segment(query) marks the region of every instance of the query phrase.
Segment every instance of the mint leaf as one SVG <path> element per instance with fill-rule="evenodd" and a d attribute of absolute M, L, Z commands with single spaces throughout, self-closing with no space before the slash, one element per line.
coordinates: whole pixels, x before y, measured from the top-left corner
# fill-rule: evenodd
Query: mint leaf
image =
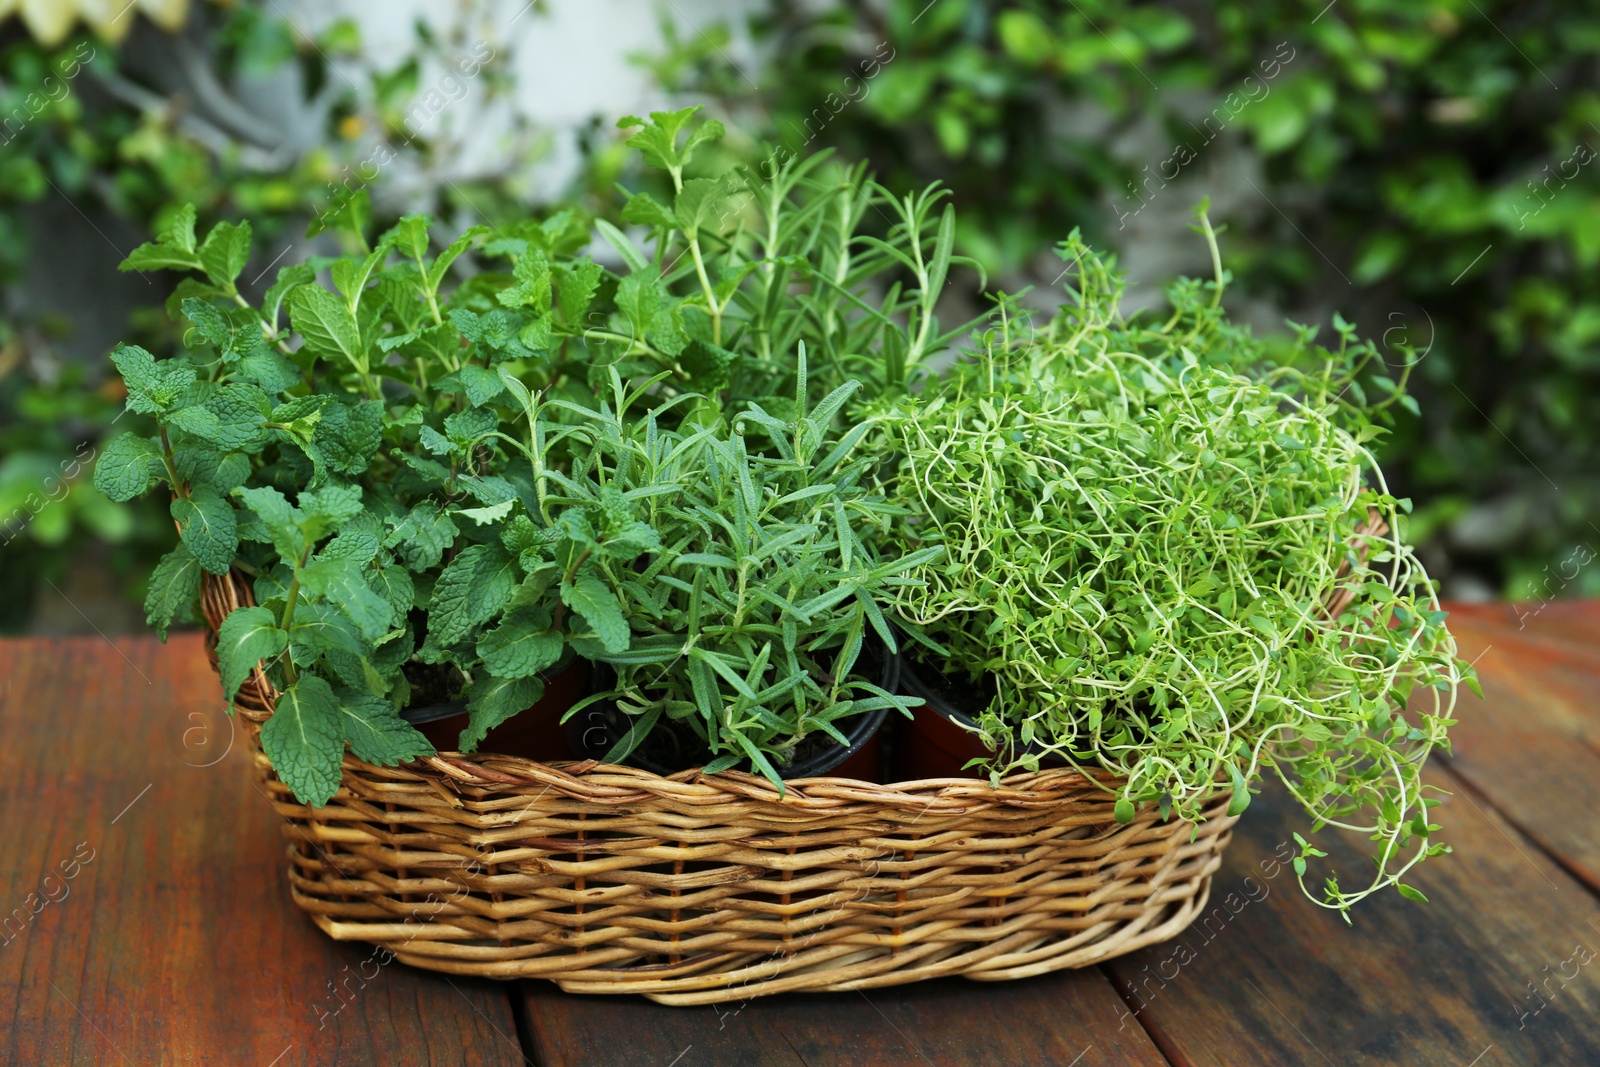
<path fill-rule="evenodd" d="M 619 653 L 627 650 L 631 635 L 630 628 L 615 594 L 594 574 L 582 574 L 573 582 L 562 581 L 560 590 L 561 600 L 571 609 L 583 617 L 608 653 Z"/>
<path fill-rule="evenodd" d="M 314 807 L 323 807 L 339 788 L 344 747 L 343 733 L 338 701 L 329 683 L 320 677 L 308 674 L 279 696 L 273 714 L 261 728 L 260 737 L 265 752 L 279 778 L 289 786 L 298 800 Z"/>
<path fill-rule="evenodd" d="M 256 384 L 267 394 L 275 396 L 299 384 L 302 378 L 302 373 L 299 367 L 280 353 L 274 350 L 263 348 L 258 351 L 243 355 L 231 374 L 236 380 Z"/>
<path fill-rule="evenodd" d="M 405 568 L 397 566 L 383 566 L 375 572 L 369 570 L 367 574 L 370 587 L 388 602 L 393 612 L 392 623 L 397 626 L 402 626 L 415 601 L 415 587 L 411 575 Z"/>
<path fill-rule="evenodd" d="M 295 264 L 280 269 L 274 282 L 263 297 L 261 311 L 263 319 L 276 330 L 278 314 L 285 296 L 295 287 L 307 284 L 315 280 L 316 270 L 308 264 Z"/>
<path fill-rule="evenodd" d="M 214 413 L 203 406 L 191 405 L 170 411 L 164 421 L 168 426 L 209 442 L 215 442 L 221 432 L 221 422 Z"/>
<path fill-rule="evenodd" d="M 207 301 L 194 297 L 186 297 L 180 302 L 183 315 L 191 321 L 200 337 L 221 352 L 230 346 L 233 331 L 227 320 L 217 308 Z M 187 335 L 185 341 L 186 347 L 194 347 L 189 344 Z"/>
<path fill-rule="evenodd" d="M 372 643 L 389 630 L 393 615 L 390 603 L 371 588 L 366 579 L 366 568 L 349 559 L 317 559 L 300 569 L 301 589 L 309 596 L 336 604 L 357 626 L 365 640 Z"/>
<path fill-rule="evenodd" d="M 172 619 L 198 600 L 202 568 L 186 545 L 180 543 L 160 560 L 150 578 L 145 603 L 148 624 L 155 628 L 160 639 L 164 642 Z"/>
<path fill-rule="evenodd" d="M 123 344 L 111 353 L 111 359 L 121 375 L 128 391 L 127 408 L 137 413 L 155 415 L 161 414 L 179 400 L 195 380 L 194 369 L 186 363 L 175 360 L 157 361 L 148 351 L 138 346 Z"/>
<path fill-rule="evenodd" d="M 93 478 L 94 485 L 109 498 L 119 503 L 128 501 L 144 493 L 164 469 L 160 459 L 160 447 L 155 441 L 133 434 L 122 434 L 111 441 L 101 452 L 95 463 Z"/>
<path fill-rule="evenodd" d="M 301 517 L 299 510 L 290 504 L 277 489 L 270 487 L 253 487 L 233 491 L 256 516 L 281 559 L 291 565 L 297 564 L 304 555 L 307 540 L 299 525 Z"/>
<path fill-rule="evenodd" d="M 385 547 L 395 549 L 401 561 L 408 569 L 418 572 L 430 570 L 438 564 L 444 551 L 452 544 L 458 531 L 450 517 L 442 512 L 436 504 L 426 501 L 416 505 L 385 540 Z"/>
<path fill-rule="evenodd" d="M 564 321 L 573 325 L 581 324 L 596 291 L 603 272 L 599 263 L 586 262 L 572 268 L 558 283 L 557 303 Z"/>
<path fill-rule="evenodd" d="M 549 309 L 550 304 L 552 280 L 551 269 L 548 259 L 542 251 L 535 249 L 525 253 L 517 259 L 514 269 L 514 285 L 500 291 L 497 295 L 498 301 L 505 306 L 514 308 L 531 307 L 541 311 Z"/>
<path fill-rule="evenodd" d="M 464 389 L 470 403 L 475 406 L 480 406 L 493 400 L 504 392 L 504 386 L 499 374 L 476 364 L 467 364 L 457 372 L 456 377 Z"/>
<path fill-rule="evenodd" d="M 550 631 L 551 618 L 545 609 L 533 607 L 516 609 L 508 613 L 500 625 L 482 636 L 476 644 L 477 653 L 490 673 L 500 678 L 513 679 L 535 676 L 556 663 L 564 646 L 563 634 Z"/>
<path fill-rule="evenodd" d="M 469 723 L 459 736 L 458 743 L 462 752 L 473 752 L 482 741 L 489 730 L 536 703 L 544 695 L 544 681 L 537 677 L 507 679 L 486 675 L 474 684 L 473 691 L 468 703 Z"/>
<path fill-rule="evenodd" d="M 351 406 L 335 403 L 325 408 L 313 434 L 313 442 L 322 452 L 329 466 L 339 473 L 350 475 L 362 474 L 368 470 L 380 444 L 384 406 L 381 401 L 371 400 Z"/>
<path fill-rule="evenodd" d="M 221 221 L 212 229 L 198 249 L 198 257 L 207 276 L 213 283 L 227 291 L 232 291 L 234 282 L 248 261 L 251 241 L 251 226 L 247 220 L 236 224 Z"/>
<path fill-rule="evenodd" d="M 441 574 L 435 586 L 428 614 L 429 638 L 440 647 L 456 645 L 467 639 L 475 628 L 495 615 L 503 608 L 515 586 L 513 563 L 508 553 L 498 544 L 470 546 L 462 550 Z"/>
<path fill-rule="evenodd" d="M 624 222 L 647 226 L 672 228 L 678 225 L 673 213 L 647 193 L 638 193 L 630 196 L 621 213 L 621 217 Z"/>
<path fill-rule="evenodd" d="M 218 420 L 218 426 L 209 438 L 224 451 L 244 451 L 258 454 L 270 438 L 263 424 L 271 412 L 273 405 L 262 390 L 252 385 L 234 382 L 223 386 L 205 402 L 205 408 Z"/>
<path fill-rule="evenodd" d="M 475 225 L 466 230 L 439 255 L 428 269 L 426 279 L 430 291 L 436 291 L 446 271 L 456 258 L 464 252 L 480 237 L 489 232 L 488 227 L 481 225 Z"/>
<path fill-rule="evenodd" d="M 315 353 L 342 358 L 357 370 L 364 370 L 365 361 L 356 321 L 348 306 L 335 295 L 316 285 L 305 285 L 293 291 L 287 300 L 291 325 L 302 337 L 307 347 Z"/>
<path fill-rule="evenodd" d="M 370 648 L 353 621 L 348 618 L 338 605 L 329 603 L 308 603 L 299 605 L 289 637 L 296 665 L 309 665 L 322 653 L 339 653 L 360 657 L 369 654 Z"/>
<path fill-rule="evenodd" d="M 216 649 L 219 671 L 225 696 L 231 704 L 241 686 L 261 660 L 276 656 L 288 646 L 289 635 L 279 628 L 271 611 L 263 607 L 240 607 L 230 613 L 218 629 Z"/>
<path fill-rule="evenodd" d="M 351 689 L 339 689 L 336 694 L 343 735 L 355 757 L 382 766 L 392 766 L 422 756 L 435 755 L 435 749 L 425 736 L 404 720 L 389 701 L 381 697 Z"/>
<path fill-rule="evenodd" d="M 185 250 L 163 242 L 140 244 L 118 266 L 119 271 L 139 271 L 165 269 L 199 269 L 202 265 L 193 250 Z"/>
<path fill-rule="evenodd" d="M 192 486 L 189 498 L 175 498 L 170 505 L 170 513 L 177 523 L 181 539 L 208 572 L 218 575 L 226 574 L 237 552 L 238 542 L 236 516 L 233 507 L 210 485 Z"/>

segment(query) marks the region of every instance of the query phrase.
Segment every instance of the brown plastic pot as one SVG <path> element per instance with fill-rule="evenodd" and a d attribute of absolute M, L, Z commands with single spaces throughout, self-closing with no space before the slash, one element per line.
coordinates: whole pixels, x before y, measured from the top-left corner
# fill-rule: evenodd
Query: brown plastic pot
<path fill-rule="evenodd" d="M 560 720 L 567 710 L 587 693 L 587 669 L 583 661 L 576 660 L 547 675 L 544 695 L 532 706 L 490 730 L 478 748 L 480 752 L 509 755 L 545 762 L 581 759 L 572 750 Z M 439 751 L 456 751 L 459 746 L 459 733 L 468 725 L 469 717 L 464 700 L 450 703 L 402 710 L 401 716 L 419 730 Z"/>
<path fill-rule="evenodd" d="M 995 751 L 984 744 L 976 728 L 976 719 L 957 702 L 975 710 L 987 707 L 994 693 L 985 685 L 958 682 L 936 673 L 911 657 L 902 656 L 899 693 L 921 699 L 909 723 L 903 723 L 895 748 L 891 777 L 895 782 L 934 778 L 976 778 L 987 774 L 981 766 L 965 767 L 974 759 L 989 760 Z M 1059 765 L 1062 760 L 1042 755 L 1041 765 Z"/>

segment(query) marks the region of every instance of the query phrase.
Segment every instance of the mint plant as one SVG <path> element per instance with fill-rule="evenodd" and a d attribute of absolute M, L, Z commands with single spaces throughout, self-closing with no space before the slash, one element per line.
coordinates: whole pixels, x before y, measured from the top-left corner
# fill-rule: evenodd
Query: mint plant
<path fill-rule="evenodd" d="M 939 546 L 946 551 L 899 588 L 899 617 L 956 679 L 993 678 L 997 694 L 977 716 L 978 730 L 1014 759 L 991 773 L 1037 767 L 1044 754 L 1122 777 L 1118 817 L 1130 819 L 1141 802 L 1192 819 L 1220 786 L 1232 789 L 1234 814 L 1248 805 L 1252 782 L 1269 770 L 1281 777 L 1317 823 L 1358 830 L 1372 838 L 1376 874 L 1365 888 L 1348 891 L 1330 874 L 1322 898 L 1340 911 L 1382 886 L 1395 884 L 1416 862 L 1440 852 L 1421 770 L 1430 752 L 1445 747 L 1457 683 L 1465 676 L 1430 582 L 1399 531 L 1409 504 L 1390 495 L 1369 450 L 1386 408 L 1405 401 L 1400 383 L 1365 375 L 1374 353 L 1344 329 L 1334 350 L 1314 346 L 1305 330 L 1296 349 L 1277 358 L 1220 314 L 1223 273 L 1210 285 L 1180 284 L 1167 320 L 1120 319 L 1120 282 L 1100 258 L 1074 239 L 1063 250 L 1078 278 L 1061 313 L 1039 332 L 1013 317 L 986 335 L 984 351 L 906 406 L 894 429 L 900 455 L 889 498 L 913 513 L 900 528 L 906 547 Z M 1314 848 L 1304 843 L 1295 868 L 1302 879 Z"/>

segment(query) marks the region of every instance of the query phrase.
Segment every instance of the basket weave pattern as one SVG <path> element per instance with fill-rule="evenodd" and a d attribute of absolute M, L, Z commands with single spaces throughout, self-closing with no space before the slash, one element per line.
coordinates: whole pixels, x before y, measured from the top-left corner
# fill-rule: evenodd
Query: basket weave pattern
<path fill-rule="evenodd" d="M 408 964 L 451 973 L 504 978 L 543 977 L 572 992 L 639 993 L 668 1004 L 705 1004 L 783 992 L 863 989 L 952 975 L 999 981 L 1091 964 L 1173 937 L 1203 909 L 1232 826 L 1225 793 L 1210 804 L 1201 825 L 1161 821 L 1148 807 L 1126 826 L 1113 821 L 1112 779 L 1097 783 L 1069 767 L 1007 777 L 996 790 L 983 780 L 943 779 L 884 785 L 831 777 L 791 781 L 782 797 L 765 779 L 741 773 L 660 775 L 590 762 L 548 765 L 512 757 L 444 753 L 397 768 L 378 767 L 345 754 L 341 789 L 322 810 L 301 805 L 273 773 L 258 739 L 276 693 L 259 669 L 241 690 L 236 704 L 252 738 L 254 766 L 286 827 L 293 898 L 330 937 L 379 944 Z M 251 601 L 245 580 L 205 576 L 201 606 L 213 633 L 230 611 Z"/>

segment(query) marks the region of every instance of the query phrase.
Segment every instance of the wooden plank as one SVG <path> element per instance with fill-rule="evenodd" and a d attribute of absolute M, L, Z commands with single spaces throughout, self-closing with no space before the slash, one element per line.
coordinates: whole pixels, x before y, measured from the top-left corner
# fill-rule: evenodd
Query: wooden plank
<path fill-rule="evenodd" d="M 598 1064 L 621 1067 L 899 1067 L 909 1064 L 970 1067 L 1094 1067 L 1108 1064 L 1161 1067 L 1166 1063 L 1135 1021 L 1123 1020 L 1122 1002 L 1098 969 L 1001 984 L 950 979 L 858 993 L 789 995 L 701 1008 L 665 1007 L 637 997 L 566 995 L 547 982 L 523 984 L 533 1056 L 544 1067 Z"/>
<path fill-rule="evenodd" d="M 153 639 L 0 641 L 0 801 L 6 832 L 0 835 L 0 908 L 15 909 L 0 948 L 0 1062 L 19 1064 L 219 1064 L 223 1065 L 512 1064 L 524 1063 L 505 985 L 453 979 L 372 961 L 367 948 L 328 940 L 290 901 L 278 821 L 249 774 L 242 733 L 232 747 L 217 685 L 192 634 L 163 647 Z"/>
<path fill-rule="evenodd" d="M 1600 1063 L 1600 903 L 1491 810 L 1472 797 L 1448 771 L 1440 767 L 1429 779 L 1456 794 L 1437 810 L 1454 854 L 1429 861 L 1407 878 L 1432 901 L 1416 905 L 1391 892 L 1366 901 L 1355 911 L 1353 927 L 1304 898 L 1280 858 L 1292 855 L 1292 830 L 1304 830 L 1308 821 L 1279 789 L 1257 797 L 1242 820 L 1214 888 L 1208 916 L 1170 943 L 1110 963 L 1132 1008 L 1174 1065 L 1318 1064 L 1441 1067 Z M 1316 843 L 1333 855 L 1350 886 L 1370 867 L 1349 842 L 1327 830 Z M 1568 817 L 1594 820 L 1593 812 L 1568 811 Z"/>
<path fill-rule="evenodd" d="M 1553 619 L 1542 617 L 1526 631 L 1478 620 L 1457 620 L 1452 623 L 1462 655 L 1475 661 L 1486 699 L 1463 695 L 1453 729 L 1451 767 L 1517 827 L 1590 887 L 1600 892 L 1600 802 L 1600 654 L 1562 640 Z"/>

